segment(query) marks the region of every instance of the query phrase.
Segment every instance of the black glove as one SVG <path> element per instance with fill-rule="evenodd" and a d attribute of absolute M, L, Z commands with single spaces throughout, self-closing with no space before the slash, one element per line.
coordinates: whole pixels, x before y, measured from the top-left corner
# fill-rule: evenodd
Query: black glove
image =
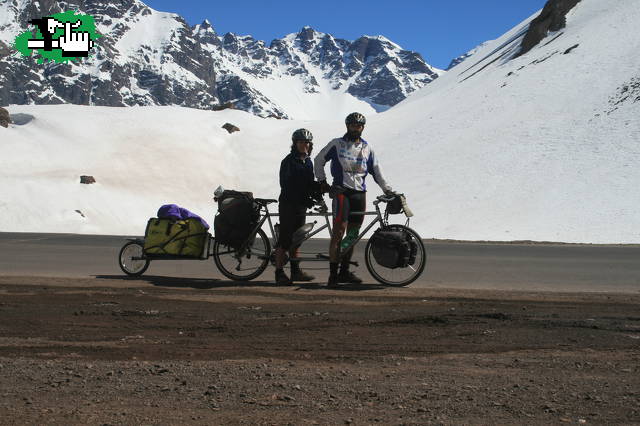
<path fill-rule="evenodd" d="M 320 182 L 314 181 L 311 186 L 311 189 L 309 195 L 309 199 L 308 203 L 311 203 L 307 206 L 310 207 L 322 201 L 323 197 L 321 190 L 321 186 Z"/>
<path fill-rule="evenodd" d="M 304 206 L 308 209 L 313 207 L 316 203 L 312 196 L 308 197 L 304 203 Z"/>

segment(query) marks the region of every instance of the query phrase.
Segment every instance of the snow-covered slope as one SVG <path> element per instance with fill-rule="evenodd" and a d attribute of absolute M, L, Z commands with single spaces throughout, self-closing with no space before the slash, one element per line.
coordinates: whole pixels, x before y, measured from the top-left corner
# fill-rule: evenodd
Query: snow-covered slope
<path fill-rule="evenodd" d="M 448 71 L 458 65 L 465 61 L 466 59 L 474 55 L 481 49 L 489 43 L 491 42 L 487 41 L 465 53 L 453 59 L 450 63 L 446 70 L 447 71 Z"/>
<path fill-rule="evenodd" d="M 516 52 L 529 19 L 498 39 L 485 45 L 445 75 L 376 119 L 367 132 L 384 135 L 383 140 L 392 144 L 377 144 L 390 169 L 412 169 L 411 178 L 405 181 L 403 191 L 424 196 L 421 213 L 430 235 L 443 238 L 507 240 L 520 239 L 589 242 L 640 242 L 640 144 L 640 56 L 640 33 L 634 29 L 640 18 L 640 3 L 632 1 L 610 2 L 583 0 L 568 14 L 566 29 L 550 34 L 533 50 L 515 59 L 510 59 Z"/>
<path fill-rule="evenodd" d="M 640 35 L 634 28 L 640 20 L 640 5 L 633 1 L 607 2 L 582 0 L 568 16 L 567 26 L 561 33 L 551 34 L 529 53 L 512 60 L 528 20 L 498 39 L 483 46 L 454 69 L 386 112 L 371 116 L 364 134 L 378 154 L 386 178 L 396 189 L 406 193 L 416 216 L 410 223 L 424 237 L 482 240 L 541 240 L 596 243 L 640 243 L 640 148 L 640 71 Z M 315 134 L 316 152 L 331 138 L 343 134 L 342 120 L 311 121 L 262 119 L 241 111 L 203 111 L 174 107 L 115 108 L 64 106 L 9 106 L 10 113 L 22 124 L 0 129 L 0 231 L 22 231 L 139 234 L 161 203 L 176 202 L 211 220 L 216 209 L 210 195 L 216 186 L 252 191 L 262 197 L 277 197 L 279 162 L 289 150 L 291 132 L 302 126 Z M 230 135 L 220 128 L 226 121 L 237 125 L 242 131 Z M 80 185 L 79 176 L 94 175 L 97 184 Z M 369 201 L 381 191 L 371 182 Z"/>

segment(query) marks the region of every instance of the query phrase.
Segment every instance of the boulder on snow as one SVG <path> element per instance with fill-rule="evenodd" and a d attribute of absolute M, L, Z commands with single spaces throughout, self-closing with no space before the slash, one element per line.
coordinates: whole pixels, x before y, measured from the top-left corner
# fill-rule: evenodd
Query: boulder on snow
<path fill-rule="evenodd" d="M 565 55 L 570 53 L 572 51 L 578 47 L 579 47 L 579 44 L 576 44 L 572 46 L 564 51 L 564 53 Z"/>
<path fill-rule="evenodd" d="M 8 124 L 12 123 L 11 118 L 9 112 L 4 108 L 0 107 L 0 126 L 7 128 L 8 128 Z"/>
<path fill-rule="evenodd" d="M 521 43 L 521 48 L 517 56 L 523 55 L 529 51 L 534 47 L 551 32 L 558 31 L 566 26 L 566 14 L 578 4 L 582 0 L 548 0 L 539 16 L 534 19 L 530 24 L 527 32 Z"/>
<path fill-rule="evenodd" d="M 32 121 L 35 117 L 34 116 L 30 114 L 21 113 L 17 113 L 15 114 L 11 114 L 10 117 L 12 123 L 19 126 L 25 125 Z"/>
<path fill-rule="evenodd" d="M 96 183 L 95 177 L 87 175 L 83 175 L 81 176 L 80 177 L 80 183 L 83 184 L 91 184 Z"/>
<path fill-rule="evenodd" d="M 222 127 L 230 133 L 231 133 L 239 131 L 241 130 L 236 126 L 230 123 L 225 123 Z"/>

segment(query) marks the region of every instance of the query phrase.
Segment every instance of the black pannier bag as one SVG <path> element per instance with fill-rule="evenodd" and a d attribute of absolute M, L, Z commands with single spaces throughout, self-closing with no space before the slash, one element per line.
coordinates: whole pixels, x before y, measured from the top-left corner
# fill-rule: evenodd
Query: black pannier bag
<path fill-rule="evenodd" d="M 221 197 L 217 197 L 218 205 L 218 213 L 214 220 L 215 239 L 221 244 L 230 246 L 238 249 L 249 236 L 249 235 L 259 219 L 259 212 L 256 204 L 253 200 L 252 192 L 242 192 L 229 190 L 225 190 Z"/>
<path fill-rule="evenodd" d="M 378 229 L 371 238 L 372 254 L 377 263 L 384 267 L 392 269 L 400 268 L 404 268 L 415 263 L 417 252 L 417 243 L 411 235 L 401 230 L 387 229 Z"/>
<path fill-rule="evenodd" d="M 409 249 L 410 249 L 407 265 L 403 266 L 404 267 L 415 264 L 416 258 L 417 258 L 418 244 L 413 236 L 408 233 L 406 233 L 406 238 L 409 245 Z"/>

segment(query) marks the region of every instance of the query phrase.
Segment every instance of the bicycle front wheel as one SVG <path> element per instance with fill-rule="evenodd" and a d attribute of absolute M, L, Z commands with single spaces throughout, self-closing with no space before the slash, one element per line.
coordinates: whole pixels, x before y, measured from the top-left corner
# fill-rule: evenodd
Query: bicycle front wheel
<path fill-rule="evenodd" d="M 254 279 L 264 272 L 268 265 L 271 249 L 269 240 L 263 230 L 259 229 L 250 244 L 246 248 L 239 251 L 229 246 L 221 244 L 217 241 L 214 243 L 213 256 L 215 263 L 217 267 L 223 275 L 230 279 L 238 281 L 248 281 Z"/>
<path fill-rule="evenodd" d="M 386 285 L 399 287 L 408 285 L 415 281 L 423 272 L 425 268 L 427 259 L 426 252 L 423 242 L 417 232 L 403 225 L 389 225 L 385 230 L 404 232 L 416 242 L 417 250 L 414 264 L 399 268 L 388 268 L 377 263 L 373 255 L 371 239 L 367 242 L 365 250 L 365 263 L 370 274 L 379 282 Z"/>

